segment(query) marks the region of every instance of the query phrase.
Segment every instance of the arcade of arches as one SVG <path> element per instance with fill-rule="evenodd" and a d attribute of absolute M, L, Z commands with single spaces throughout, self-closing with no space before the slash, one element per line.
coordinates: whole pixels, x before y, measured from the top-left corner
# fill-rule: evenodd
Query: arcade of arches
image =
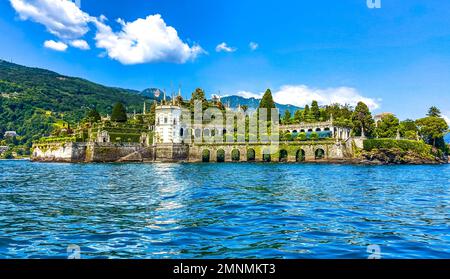
<path fill-rule="evenodd" d="M 339 150 L 336 150 L 340 147 L 333 144 L 327 144 L 286 146 L 280 145 L 276 152 L 270 153 L 267 147 L 259 145 L 228 145 L 200 144 L 189 147 L 189 161 L 196 162 L 196 161 L 205 162 L 246 162 L 250 161 L 265 162 L 303 162 L 332 159 L 338 159 Z"/>

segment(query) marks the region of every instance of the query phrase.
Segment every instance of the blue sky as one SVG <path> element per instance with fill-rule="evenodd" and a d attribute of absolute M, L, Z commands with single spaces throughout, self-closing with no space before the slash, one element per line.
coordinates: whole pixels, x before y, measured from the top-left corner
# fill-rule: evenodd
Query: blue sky
<path fill-rule="evenodd" d="M 245 0 L 212 1 L 208 0 L 140 0 L 129 1 L 109 0 L 81 0 L 81 8 L 64 0 L 5 0 L 0 2 L 0 30 L 3 39 L 0 45 L 0 57 L 21 64 L 46 68 L 68 75 L 81 77 L 107 85 L 141 90 L 148 87 L 170 88 L 182 83 L 183 95 L 187 97 L 197 87 L 203 87 L 208 94 L 258 96 L 267 88 L 271 88 L 277 102 L 301 105 L 317 98 L 321 104 L 337 101 L 354 103 L 360 100 L 365 100 L 376 113 L 384 111 L 395 112 L 401 119 L 422 117 L 430 105 L 438 105 L 446 116 L 450 116 L 450 1 L 381 0 L 381 9 L 369 9 L 365 0 L 334 1 L 330 0 L 263 1 Z"/>

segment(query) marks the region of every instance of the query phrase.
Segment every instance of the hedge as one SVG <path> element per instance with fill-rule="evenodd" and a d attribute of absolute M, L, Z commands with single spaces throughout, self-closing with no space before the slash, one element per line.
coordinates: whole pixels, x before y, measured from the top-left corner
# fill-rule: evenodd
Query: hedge
<path fill-rule="evenodd" d="M 368 151 L 372 151 L 374 149 L 400 149 L 403 151 L 413 151 L 419 154 L 430 154 L 432 150 L 431 146 L 424 143 L 425 142 L 410 140 L 406 140 L 384 139 L 368 139 L 363 142 L 364 150 Z"/>

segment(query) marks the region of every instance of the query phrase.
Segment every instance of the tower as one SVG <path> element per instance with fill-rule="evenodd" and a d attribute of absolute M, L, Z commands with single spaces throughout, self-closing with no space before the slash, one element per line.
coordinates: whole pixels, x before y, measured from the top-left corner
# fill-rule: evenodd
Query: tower
<path fill-rule="evenodd" d="M 171 104 L 163 104 L 155 107 L 155 134 L 154 143 L 159 144 L 178 144 L 182 143 L 181 119 L 182 111 L 180 106 Z"/>

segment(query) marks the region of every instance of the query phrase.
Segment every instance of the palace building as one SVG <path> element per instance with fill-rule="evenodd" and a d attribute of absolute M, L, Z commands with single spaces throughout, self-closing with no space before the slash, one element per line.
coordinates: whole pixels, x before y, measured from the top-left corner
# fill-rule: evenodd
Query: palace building
<path fill-rule="evenodd" d="M 298 140 L 283 140 L 268 142 L 250 141 L 248 135 L 236 136 L 236 131 L 225 127 L 218 129 L 213 128 L 209 125 L 199 124 L 186 125 L 183 121 L 183 107 L 174 100 L 168 102 L 164 100 L 155 106 L 155 125 L 144 125 L 118 124 L 112 123 L 108 120 L 93 126 L 67 141 L 53 141 L 49 138 L 33 145 L 32 159 L 38 161 L 91 162 L 228 162 L 257 161 L 303 162 L 323 160 L 342 160 L 352 156 L 354 144 L 362 149 L 362 140 L 351 136 L 351 129 L 335 125 L 332 119 L 328 121 L 312 123 L 303 123 L 288 125 L 279 125 L 279 133 L 288 133 L 294 136 L 302 134 L 304 139 Z M 222 140 L 217 141 L 207 140 L 215 137 Z M 143 115 L 146 115 L 145 104 Z"/>

